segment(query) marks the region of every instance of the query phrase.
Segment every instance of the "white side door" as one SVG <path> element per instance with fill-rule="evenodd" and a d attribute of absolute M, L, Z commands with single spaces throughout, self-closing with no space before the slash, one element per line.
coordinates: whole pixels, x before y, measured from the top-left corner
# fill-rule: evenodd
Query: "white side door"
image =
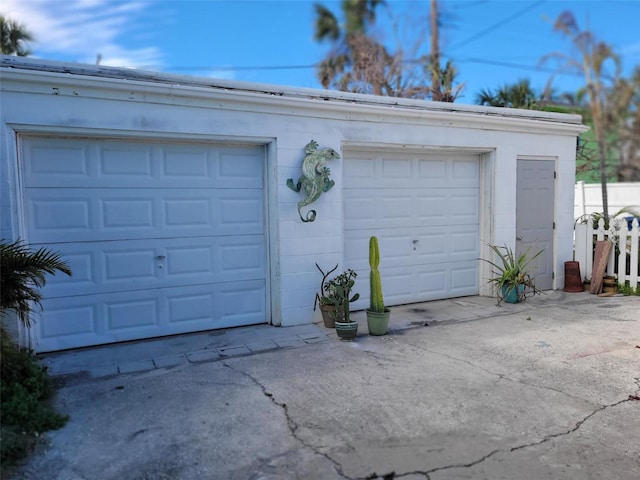
<path fill-rule="evenodd" d="M 541 160 L 519 159 L 517 163 L 516 232 L 516 256 L 528 251 L 531 255 L 543 249 L 543 253 L 534 260 L 530 267 L 530 272 L 535 278 L 536 286 L 542 290 L 548 290 L 553 288 L 553 235 L 554 225 L 555 163 L 550 160 Z"/>

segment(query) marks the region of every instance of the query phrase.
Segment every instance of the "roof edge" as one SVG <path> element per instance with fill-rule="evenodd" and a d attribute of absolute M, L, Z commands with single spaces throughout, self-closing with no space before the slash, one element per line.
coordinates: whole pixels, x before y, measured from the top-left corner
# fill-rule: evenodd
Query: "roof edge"
<path fill-rule="evenodd" d="M 388 106 L 437 112 L 455 112 L 488 116 L 534 120 L 574 125 L 582 125 L 581 115 L 529 110 L 450 103 L 353 93 L 337 91 L 254 83 L 193 76 L 188 76 L 134 69 L 54 61 L 5 55 L 0 55 L 0 67 L 75 75 L 147 82 L 184 86 L 202 87 L 217 90 L 242 92 L 282 97 L 311 99 L 355 104 Z"/>

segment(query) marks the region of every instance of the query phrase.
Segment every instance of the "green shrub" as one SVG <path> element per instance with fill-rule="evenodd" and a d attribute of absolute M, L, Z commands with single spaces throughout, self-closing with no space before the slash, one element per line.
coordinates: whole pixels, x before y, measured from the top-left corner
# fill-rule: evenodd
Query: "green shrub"
<path fill-rule="evenodd" d="M 44 367 L 39 366 L 31 353 L 17 347 L 3 328 L 0 337 L 0 422 L 2 426 L 0 441 L 0 462 L 4 465 L 9 465 L 22 458 L 33 448 L 41 432 L 63 427 L 68 418 L 51 410 L 47 403 L 53 391 L 51 380 Z"/>
<path fill-rule="evenodd" d="M 62 427 L 69 417 L 59 415 L 48 407 L 47 402 L 53 391 L 51 381 L 45 369 L 37 364 L 32 354 L 15 345 L 6 330 L 0 326 L 0 420 L 1 427 L 0 448 L 0 464 L 4 467 L 13 463 L 26 455 L 35 444 L 41 432 Z M 60 255 L 43 247 L 34 251 L 21 240 L 9 241 L 0 238 L 0 317 L 12 310 L 25 327 L 29 327 L 31 323 L 30 314 L 34 306 L 39 306 L 42 297 L 39 289 L 45 285 L 47 273 L 53 275 L 59 271 L 71 276 L 71 270 L 66 262 L 61 260 Z"/>
<path fill-rule="evenodd" d="M 618 293 L 620 293 L 627 296 L 632 295 L 640 296 L 640 283 L 634 288 L 630 286 L 631 285 L 627 282 L 623 283 L 618 284 Z"/>

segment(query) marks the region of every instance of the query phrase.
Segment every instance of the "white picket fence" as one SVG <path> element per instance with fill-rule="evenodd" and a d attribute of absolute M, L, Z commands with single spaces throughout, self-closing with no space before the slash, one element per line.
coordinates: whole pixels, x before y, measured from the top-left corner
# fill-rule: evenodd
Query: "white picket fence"
<path fill-rule="evenodd" d="M 615 245 L 611 250 L 606 272 L 606 276 L 615 276 L 620 284 L 627 282 L 634 288 L 640 283 L 639 263 L 640 255 L 640 231 L 638 218 L 634 218 L 630 231 L 625 217 L 611 220 L 609 228 L 605 230 L 605 221 L 601 217 L 595 230 L 593 226 L 593 220 L 590 215 L 586 215 L 576 220 L 575 231 L 575 260 L 579 262 L 582 276 L 587 279 L 591 279 L 593 264 L 594 241 L 609 240 Z"/>

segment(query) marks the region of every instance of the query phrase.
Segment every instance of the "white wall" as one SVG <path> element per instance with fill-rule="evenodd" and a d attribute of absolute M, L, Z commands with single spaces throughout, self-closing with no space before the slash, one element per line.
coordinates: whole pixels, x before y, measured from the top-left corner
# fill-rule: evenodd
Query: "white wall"
<path fill-rule="evenodd" d="M 612 215 L 621 209 L 627 207 L 631 207 L 640 213 L 640 183 L 611 183 L 607 184 L 607 189 L 609 212 Z M 603 211 L 602 200 L 602 190 L 600 184 L 586 184 L 581 181 L 576 183 L 575 190 L 574 219 L 586 214 Z"/>
<path fill-rule="evenodd" d="M 563 286 L 563 262 L 571 259 L 575 157 L 575 138 L 582 128 L 576 116 L 404 100 L 318 91 L 230 83 L 218 88 L 187 84 L 188 80 L 147 81 L 13 69 L 3 69 L 1 122 L 2 148 L 0 152 L 0 227 L 3 237 L 14 238 L 24 233 L 16 143 L 21 133 L 29 132 L 92 136 L 213 140 L 256 143 L 269 146 L 269 170 L 274 180 L 268 189 L 271 266 L 271 295 L 273 322 L 285 325 L 308 323 L 313 319 L 312 304 L 320 280 L 314 263 L 343 266 L 342 160 L 329 164 L 336 186 L 312 206 L 318 212 L 316 222 L 303 224 L 298 217 L 296 202 L 302 197 L 286 187 L 286 179 L 299 177 L 304 147 L 311 139 L 341 152 L 345 145 L 383 146 L 387 148 L 451 148 L 484 154 L 481 222 L 484 242 L 515 246 L 516 158 L 538 158 L 555 160 L 557 174 L 555 218 L 556 226 L 554 265 L 557 289 Z M 484 284 L 490 273 L 481 261 L 481 293 L 491 294 Z M 483 244 L 480 252 L 488 253 Z"/>

